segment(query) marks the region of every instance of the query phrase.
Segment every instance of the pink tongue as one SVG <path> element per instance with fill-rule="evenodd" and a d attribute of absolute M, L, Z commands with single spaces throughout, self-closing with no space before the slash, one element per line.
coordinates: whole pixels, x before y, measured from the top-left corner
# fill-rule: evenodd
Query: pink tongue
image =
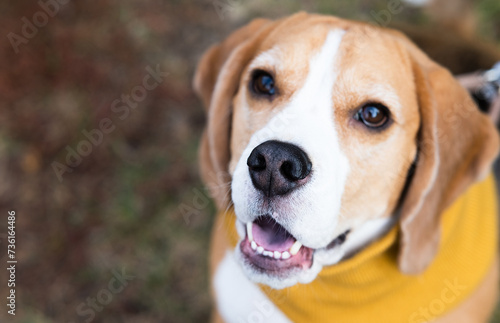
<path fill-rule="evenodd" d="M 279 224 L 275 220 L 269 216 L 264 216 L 258 218 L 253 224 L 252 228 L 253 238 L 256 243 L 261 246 L 266 250 L 273 251 L 280 251 L 280 252 L 288 250 L 293 244 L 296 241 L 291 234 L 290 234 Z"/>

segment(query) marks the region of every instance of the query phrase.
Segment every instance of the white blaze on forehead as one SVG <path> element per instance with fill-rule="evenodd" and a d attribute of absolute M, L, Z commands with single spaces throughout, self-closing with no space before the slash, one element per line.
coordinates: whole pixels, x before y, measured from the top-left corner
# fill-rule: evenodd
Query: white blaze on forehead
<path fill-rule="evenodd" d="M 322 47 L 310 58 L 308 74 L 302 88 L 295 93 L 285 108 L 268 121 L 265 127 L 253 134 L 236 167 L 233 178 L 233 200 L 237 216 L 244 222 L 252 220 L 261 210 L 255 200 L 255 189 L 251 186 L 246 160 L 256 146 L 268 140 L 279 140 L 297 145 L 307 153 L 312 163 L 312 174 L 309 182 L 286 197 L 274 211 L 277 215 L 277 220 L 299 240 L 308 247 L 317 248 L 323 247 L 335 238 L 342 194 L 349 169 L 348 159 L 341 150 L 334 120 L 333 90 L 339 67 L 338 50 L 345 30 L 332 30 L 328 34 Z"/>
<path fill-rule="evenodd" d="M 321 111 L 328 114 L 328 120 L 332 121 L 333 111 L 332 94 L 334 83 L 338 74 L 338 70 L 334 67 L 339 46 L 345 31 L 341 30 L 336 30 L 328 33 L 325 41 L 319 52 L 310 59 L 309 66 L 309 71 L 305 82 L 303 86 L 293 98 L 292 106 L 303 104 L 303 108 L 297 107 L 302 111 Z"/>

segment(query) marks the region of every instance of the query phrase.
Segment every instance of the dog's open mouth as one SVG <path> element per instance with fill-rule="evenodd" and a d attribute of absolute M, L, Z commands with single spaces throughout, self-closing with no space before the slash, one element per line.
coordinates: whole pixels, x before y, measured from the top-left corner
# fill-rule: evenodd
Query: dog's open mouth
<path fill-rule="evenodd" d="M 266 272 L 272 272 L 276 274 L 284 273 L 292 269 L 306 270 L 312 266 L 314 253 L 315 249 L 304 246 L 296 239 L 282 226 L 269 215 L 260 216 L 253 222 L 246 223 L 246 235 L 240 245 L 240 249 L 247 261 L 251 263 L 253 267 Z M 350 230 L 348 230 L 332 241 L 325 249 L 331 249 L 339 245 L 343 244 Z"/>
<path fill-rule="evenodd" d="M 314 250 L 304 246 L 298 241 L 283 227 L 270 216 L 260 216 L 253 222 L 246 223 L 246 236 L 243 240 L 240 245 L 241 250 L 245 257 L 257 268 L 265 271 L 278 272 L 286 271 L 290 269 L 308 269 L 312 265 Z"/>

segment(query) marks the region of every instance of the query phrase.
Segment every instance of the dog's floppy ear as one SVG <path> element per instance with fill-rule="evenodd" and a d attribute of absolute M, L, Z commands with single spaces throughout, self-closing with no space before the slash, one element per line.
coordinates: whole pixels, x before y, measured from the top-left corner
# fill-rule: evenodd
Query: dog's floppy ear
<path fill-rule="evenodd" d="M 233 96 L 237 93 L 241 74 L 245 66 L 255 54 L 257 44 L 271 25 L 270 21 L 265 19 L 256 19 L 247 25 L 234 32 L 223 42 L 210 48 L 203 56 L 198 65 L 194 78 L 194 89 L 202 100 L 207 112 L 207 126 L 202 137 L 199 154 L 201 176 L 220 210 L 227 205 L 229 197 L 228 191 L 230 178 L 227 169 L 230 157 L 229 147 L 230 141 L 231 108 Z"/>
<path fill-rule="evenodd" d="M 447 70 L 433 62 L 417 48 L 410 44 L 406 44 L 412 64 L 421 119 L 421 123 L 417 140 L 418 153 L 413 175 L 402 201 L 400 222 L 401 234 L 399 258 L 399 268 L 403 273 L 414 274 L 422 272 L 432 261 L 438 250 L 440 242 L 440 215 L 469 185 L 487 175 L 499 149 L 499 139 L 496 129 L 488 117 L 480 112 L 465 89 L 459 84 Z"/>

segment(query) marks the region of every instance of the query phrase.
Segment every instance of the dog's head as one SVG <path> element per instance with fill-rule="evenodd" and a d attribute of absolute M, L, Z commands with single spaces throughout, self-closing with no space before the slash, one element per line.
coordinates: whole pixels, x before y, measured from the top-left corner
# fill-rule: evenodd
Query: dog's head
<path fill-rule="evenodd" d="M 433 62 L 404 36 L 398 32 L 331 17 L 301 13 L 278 21 L 256 20 L 235 32 L 222 43 L 211 48 L 201 60 L 195 78 L 195 87 L 207 108 L 208 124 L 201 143 L 201 168 L 203 177 L 221 210 L 234 204 L 241 241 L 236 248 L 236 254 L 248 276 L 253 280 L 278 288 L 312 281 L 323 266 L 333 264 L 360 248 L 397 221 L 400 228 L 399 269 L 406 273 L 419 273 L 431 262 L 440 243 L 439 214 L 468 186 L 487 172 L 498 148 L 498 138 L 493 124 L 479 112 L 467 93 L 446 70 Z"/>

